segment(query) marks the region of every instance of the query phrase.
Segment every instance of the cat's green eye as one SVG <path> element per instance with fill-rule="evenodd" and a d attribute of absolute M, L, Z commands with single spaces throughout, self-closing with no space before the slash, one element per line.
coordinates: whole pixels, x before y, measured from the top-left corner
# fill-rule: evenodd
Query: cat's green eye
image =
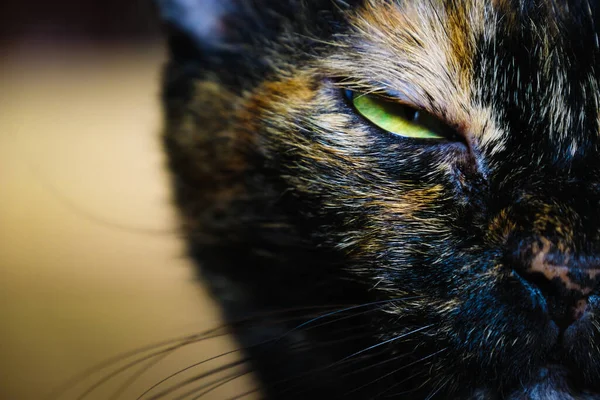
<path fill-rule="evenodd" d="M 346 95 L 352 103 L 355 109 L 366 119 L 375 125 L 384 130 L 397 135 L 405 137 L 424 139 L 443 139 L 448 138 L 447 132 L 448 127 L 435 117 L 427 112 L 421 111 L 406 105 L 389 101 L 378 96 L 361 94 L 356 92 L 346 91 Z"/>

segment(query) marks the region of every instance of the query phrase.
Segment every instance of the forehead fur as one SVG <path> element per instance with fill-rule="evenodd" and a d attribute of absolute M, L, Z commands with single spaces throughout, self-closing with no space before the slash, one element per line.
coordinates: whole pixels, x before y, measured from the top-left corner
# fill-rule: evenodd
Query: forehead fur
<path fill-rule="evenodd" d="M 599 50 L 597 23 L 600 15 L 597 2 L 591 1 L 495 1 L 494 12 L 498 17 L 495 26 L 497 41 L 482 41 L 479 48 L 481 59 L 478 66 L 479 81 L 488 85 L 487 90 L 482 90 L 481 97 L 496 98 L 495 107 L 514 131 L 525 129 L 555 146 L 559 154 L 575 155 L 596 141 L 598 130 L 598 74 L 595 66 L 598 60 Z"/>

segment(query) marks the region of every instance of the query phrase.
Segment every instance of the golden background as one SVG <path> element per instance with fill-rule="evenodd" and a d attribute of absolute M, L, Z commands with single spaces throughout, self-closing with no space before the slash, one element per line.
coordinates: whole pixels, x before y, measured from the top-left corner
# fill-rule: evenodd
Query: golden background
<path fill-rule="evenodd" d="M 110 357 L 145 345 L 200 332 L 220 325 L 218 311 L 197 282 L 177 230 L 160 139 L 159 76 L 165 53 L 162 45 L 154 41 L 107 45 L 72 42 L 66 45 L 48 45 L 41 40 L 29 40 L 26 45 L 3 46 L 0 69 L 0 399 L 42 399 L 70 377 Z M 120 399 L 135 399 L 145 390 L 172 373 L 234 347 L 227 338 L 215 338 L 181 348 L 141 370 L 143 363 L 91 391 L 85 399 L 110 399 L 136 370 L 144 373 L 121 394 Z M 248 380 L 240 377 L 201 398 L 224 399 L 243 392 Z M 74 399 L 119 366 L 111 366 L 57 397 L 61 399 Z M 231 361 L 231 357 L 192 368 L 160 388 Z M 209 381 L 205 380 L 186 386 L 179 394 Z M 163 398 L 178 398 L 173 392 Z"/>

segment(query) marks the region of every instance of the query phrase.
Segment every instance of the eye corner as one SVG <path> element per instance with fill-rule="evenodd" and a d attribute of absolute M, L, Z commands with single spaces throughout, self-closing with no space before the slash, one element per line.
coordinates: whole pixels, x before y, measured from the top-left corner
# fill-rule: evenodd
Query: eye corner
<path fill-rule="evenodd" d="M 354 94 L 355 92 L 349 89 L 345 88 L 346 89 L 341 89 L 344 97 L 347 100 L 351 102 L 353 99 Z"/>

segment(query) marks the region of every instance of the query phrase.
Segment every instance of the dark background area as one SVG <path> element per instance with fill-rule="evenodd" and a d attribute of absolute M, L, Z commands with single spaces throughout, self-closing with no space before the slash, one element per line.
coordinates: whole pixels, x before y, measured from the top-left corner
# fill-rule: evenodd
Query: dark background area
<path fill-rule="evenodd" d="M 143 40 L 156 38 L 160 30 L 152 0 L 102 0 L 98 1 L 64 0 L 45 0 L 31 1 L 5 0 L 0 2 L 0 39 L 4 41 L 43 40 L 111 41 L 130 40 Z"/>

